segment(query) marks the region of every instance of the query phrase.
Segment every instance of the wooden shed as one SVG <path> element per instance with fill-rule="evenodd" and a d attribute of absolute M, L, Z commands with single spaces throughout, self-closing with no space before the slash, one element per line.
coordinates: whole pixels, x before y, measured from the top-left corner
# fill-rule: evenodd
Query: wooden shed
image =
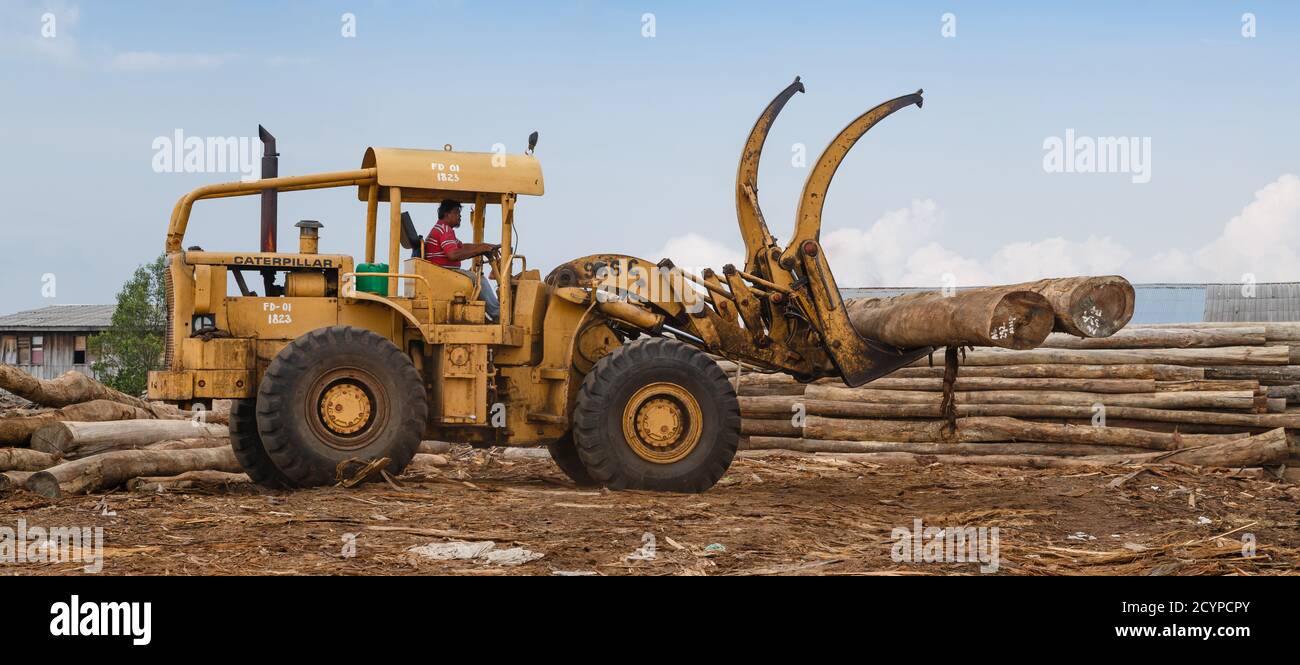
<path fill-rule="evenodd" d="M 27 373 L 40 378 L 53 378 L 71 370 L 93 376 L 92 363 L 96 360 L 89 352 L 88 339 L 109 328 L 115 307 L 111 305 L 53 305 L 47 307 L 0 316 L 0 362 L 15 366 Z"/>

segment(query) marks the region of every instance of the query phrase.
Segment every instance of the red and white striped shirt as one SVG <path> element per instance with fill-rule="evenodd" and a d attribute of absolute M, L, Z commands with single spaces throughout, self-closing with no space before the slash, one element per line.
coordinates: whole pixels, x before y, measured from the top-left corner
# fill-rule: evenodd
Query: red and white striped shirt
<path fill-rule="evenodd" d="M 438 265 L 457 268 L 461 267 L 461 261 L 454 261 L 448 258 L 447 251 L 460 248 L 462 243 L 456 237 L 455 230 L 439 220 L 426 236 L 424 243 L 424 258 L 429 261 Z"/>

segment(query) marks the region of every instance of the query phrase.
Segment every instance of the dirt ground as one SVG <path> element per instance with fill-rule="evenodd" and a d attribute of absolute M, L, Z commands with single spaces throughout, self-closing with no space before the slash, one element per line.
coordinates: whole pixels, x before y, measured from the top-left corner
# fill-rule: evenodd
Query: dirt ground
<path fill-rule="evenodd" d="M 978 563 L 896 562 L 891 556 L 894 528 L 959 526 L 998 527 L 999 574 L 1026 575 L 1053 574 L 1296 574 L 1300 561 L 1300 486 L 1226 472 L 1199 472 L 1178 468 L 1080 470 L 1038 470 L 956 465 L 879 465 L 837 457 L 746 453 L 713 490 L 695 496 L 576 489 L 548 459 L 458 447 L 447 455 L 447 465 L 412 468 L 395 482 L 288 492 L 264 491 L 248 485 L 161 493 L 127 492 L 52 500 L 19 491 L 0 497 L 0 525 L 97 526 L 104 527 L 104 574 L 225 575 L 365 575 L 452 574 L 492 575 L 979 574 Z M 543 556 L 515 567 L 474 559 L 432 560 L 408 551 L 410 547 L 452 541 L 494 541 L 497 551 L 518 546 Z M 0 574 L 83 574 L 81 563 L 0 564 Z"/>

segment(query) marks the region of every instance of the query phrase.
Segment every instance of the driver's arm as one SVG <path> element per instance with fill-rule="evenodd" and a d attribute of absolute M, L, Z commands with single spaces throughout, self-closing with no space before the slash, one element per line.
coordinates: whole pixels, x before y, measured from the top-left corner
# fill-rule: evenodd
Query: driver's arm
<path fill-rule="evenodd" d="M 488 243 L 467 243 L 453 249 L 448 249 L 446 253 L 449 259 L 453 261 L 462 261 L 469 258 L 489 254 L 498 250 L 500 246 Z"/>

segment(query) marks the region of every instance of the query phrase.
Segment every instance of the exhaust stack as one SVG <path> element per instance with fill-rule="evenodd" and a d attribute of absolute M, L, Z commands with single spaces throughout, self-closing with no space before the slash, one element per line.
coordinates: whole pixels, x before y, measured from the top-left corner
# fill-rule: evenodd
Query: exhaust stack
<path fill-rule="evenodd" d="M 266 189 L 261 191 L 260 208 L 260 252 L 273 253 L 277 251 L 278 198 L 278 189 Z M 265 179 L 278 177 L 278 156 L 275 137 L 261 125 L 258 126 L 259 137 L 265 146 L 261 162 L 261 178 Z M 275 273 L 271 270 L 263 270 L 262 275 L 266 296 L 282 295 L 282 289 L 274 283 Z"/>
<path fill-rule="evenodd" d="M 261 192 L 261 207 L 260 252 L 275 252 L 277 245 L 278 193 L 276 189 L 266 189 Z M 261 160 L 261 178 L 265 179 L 278 177 L 278 158 L 279 154 L 276 150 L 276 138 L 262 126 L 258 125 L 259 137 L 264 145 L 264 153 Z"/>

